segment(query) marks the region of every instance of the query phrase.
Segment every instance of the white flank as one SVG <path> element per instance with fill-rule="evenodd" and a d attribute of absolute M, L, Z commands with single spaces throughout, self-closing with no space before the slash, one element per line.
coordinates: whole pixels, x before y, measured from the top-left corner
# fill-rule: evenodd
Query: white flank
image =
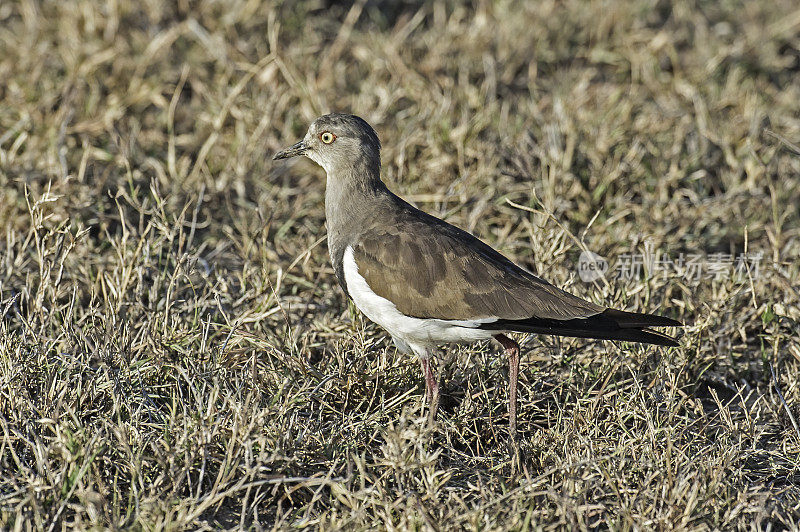
<path fill-rule="evenodd" d="M 407 343 L 416 351 L 420 348 L 425 348 L 447 343 L 467 343 L 490 338 L 499 332 L 476 329 L 480 324 L 496 321 L 496 318 L 469 320 L 455 320 L 423 319 L 406 316 L 397 309 L 394 303 L 376 294 L 369 286 L 365 279 L 359 274 L 352 247 L 348 246 L 343 255 L 343 269 L 347 289 L 358 309 L 374 322 L 380 325 L 395 338 Z"/>

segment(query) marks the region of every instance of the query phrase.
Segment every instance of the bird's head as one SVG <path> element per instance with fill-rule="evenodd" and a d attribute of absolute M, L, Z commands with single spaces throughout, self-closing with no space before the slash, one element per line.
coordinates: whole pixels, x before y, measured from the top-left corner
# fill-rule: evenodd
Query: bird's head
<path fill-rule="evenodd" d="M 380 142 L 374 129 L 363 119 L 354 115 L 333 113 L 321 116 L 313 122 L 302 140 L 274 155 L 273 160 L 283 159 L 301 155 L 305 155 L 325 169 L 329 177 L 334 173 L 363 164 L 372 169 L 380 169 Z"/>

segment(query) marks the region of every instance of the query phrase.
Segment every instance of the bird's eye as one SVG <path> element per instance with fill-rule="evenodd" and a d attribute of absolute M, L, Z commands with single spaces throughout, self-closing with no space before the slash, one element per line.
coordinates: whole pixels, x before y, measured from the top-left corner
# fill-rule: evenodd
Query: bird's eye
<path fill-rule="evenodd" d="M 326 144 L 330 144 L 336 139 L 335 135 L 331 133 L 326 131 L 326 132 L 321 133 L 319 137 L 322 142 Z"/>

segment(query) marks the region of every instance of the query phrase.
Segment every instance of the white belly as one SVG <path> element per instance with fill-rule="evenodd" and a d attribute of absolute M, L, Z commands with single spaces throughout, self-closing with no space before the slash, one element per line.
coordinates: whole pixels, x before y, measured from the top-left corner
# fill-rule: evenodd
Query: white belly
<path fill-rule="evenodd" d="M 447 343 L 468 343 L 490 338 L 499 331 L 489 331 L 476 328 L 482 323 L 494 321 L 494 319 L 472 320 L 456 320 L 424 319 L 406 316 L 400 312 L 392 302 L 376 294 L 369 286 L 365 279 L 359 274 L 352 247 L 347 247 L 343 256 L 343 266 L 345 282 L 349 293 L 358 309 L 374 322 L 378 324 L 393 336 L 415 347 L 430 347 Z"/>

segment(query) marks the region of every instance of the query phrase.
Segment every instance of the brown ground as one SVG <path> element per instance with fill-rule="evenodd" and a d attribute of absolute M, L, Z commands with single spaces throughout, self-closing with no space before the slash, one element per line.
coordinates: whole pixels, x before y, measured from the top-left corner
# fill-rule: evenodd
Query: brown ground
<path fill-rule="evenodd" d="M 635 1 L 479 2 L 476 8 L 445 2 L 294 3 L 274 6 L 258 0 L 156 2 L 5 0 L 0 9 L 0 528 L 179 528 L 512 529 L 539 528 L 698 529 L 800 526 L 800 210 L 800 10 L 793 0 L 754 2 Z M 416 360 L 397 354 L 384 333 L 349 305 L 336 283 L 324 244 L 324 173 L 310 162 L 272 163 L 273 151 L 298 139 L 314 116 L 332 110 L 357 112 L 374 125 L 383 140 L 384 176 L 390 187 L 422 208 L 469 230 L 557 285 L 602 304 L 665 314 L 690 322 L 675 349 L 540 337 L 527 338 L 521 377 L 519 424 L 524 455 L 522 471 L 512 471 L 507 450 L 506 365 L 493 344 L 451 349 L 445 371 L 443 407 L 434 429 L 425 424 L 424 389 Z M 721 278 L 693 278 L 681 269 L 584 284 L 575 267 L 583 247 L 610 259 L 612 269 L 627 256 L 654 250 L 723 264 Z M 758 268 L 734 277 L 725 259 L 746 252 L 764 254 Z"/>

